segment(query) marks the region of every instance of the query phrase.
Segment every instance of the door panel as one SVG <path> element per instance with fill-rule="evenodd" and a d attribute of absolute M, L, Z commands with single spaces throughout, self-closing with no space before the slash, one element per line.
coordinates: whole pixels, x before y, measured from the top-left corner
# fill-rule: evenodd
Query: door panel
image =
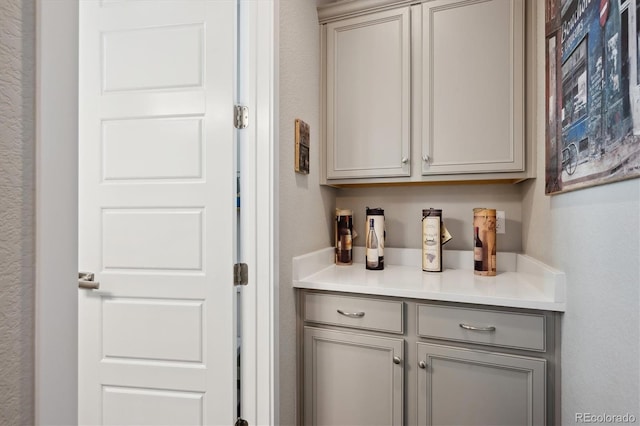
<path fill-rule="evenodd" d="M 136 388 L 128 388 L 105 386 L 103 390 L 103 403 L 104 411 L 103 424 L 118 425 L 155 425 L 159 424 L 176 425 L 196 425 L 203 424 L 204 394 L 192 392 L 173 392 Z"/>
<path fill-rule="evenodd" d="M 102 325 L 109 325 L 103 329 L 103 358 L 108 359 L 120 358 L 175 361 L 173 362 L 203 362 L 203 303 L 199 301 L 163 299 L 152 299 L 132 298 L 128 299 L 104 298 L 102 309 Z M 127 328 L 127 333 L 119 332 Z"/>
<path fill-rule="evenodd" d="M 326 25 L 327 107 L 326 111 L 327 143 L 326 149 L 327 175 L 328 179 L 398 176 L 409 176 L 410 83 L 410 8 L 406 7 L 333 22 Z"/>
<path fill-rule="evenodd" d="M 546 377 L 546 361 L 542 359 L 421 343 L 417 343 L 418 359 L 425 362 L 426 366 L 418 370 L 418 425 L 503 425 L 507 426 L 524 425 L 545 425 Z"/>
<path fill-rule="evenodd" d="M 235 419 L 236 374 L 235 311 L 232 266 L 235 260 L 236 196 L 235 144 L 232 114 L 235 92 L 236 1 L 141 1 L 80 1 L 80 28 L 79 265 L 82 271 L 95 272 L 100 290 L 79 290 L 79 423 L 84 424 L 232 424 Z"/>
<path fill-rule="evenodd" d="M 403 417 L 403 364 L 394 362 L 394 357 L 403 358 L 404 340 L 400 338 L 393 338 L 306 327 L 303 335 L 305 340 L 304 363 L 304 416 L 306 425 L 355 425 L 401 425 Z"/>
<path fill-rule="evenodd" d="M 438 0 L 423 3 L 422 60 L 422 112 L 423 152 L 422 175 L 437 174 L 482 173 L 524 171 L 524 165 L 524 0 L 493 0 L 483 1 L 461 0 Z"/>
<path fill-rule="evenodd" d="M 153 180 L 172 179 L 176 180 L 195 179 L 203 179 L 203 119 L 195 118 L 167 118 L 145 119 L 111 120 L 103 122 L 103 181 L 110 181 L 142 179 Z"/>
<path fill-rule="evenodd" d="M 118 30 L 104 33 L 102 37 L 104 66 L 103 87 L 104 92 L 157 89 L 174 89 L 192 87 L 203 87 L 203 64 L 204 28 L 201 22 L 189 25 L 164 25 L 159 27 Z"/>

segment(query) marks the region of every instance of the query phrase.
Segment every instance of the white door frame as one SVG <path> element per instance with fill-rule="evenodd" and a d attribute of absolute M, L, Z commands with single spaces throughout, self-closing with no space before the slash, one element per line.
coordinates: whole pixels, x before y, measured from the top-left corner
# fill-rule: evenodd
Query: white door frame
<path fill-rule="evenodd" d="M 35 420 L 38 425 L 77 424 L 78 377 L 77 372 L 77 281 L 78 132 L 78 0 L 36 0 L 36 302 L 35 323 Z M 243 183 L 246 196 L 253 194 L 251 202 L 257 212 L 261 212 L 255 223 L 254 244 L 256 248 L 245 260 L 250 264 L 252 283 L 243 290 L 243 363 L 247 383 L 243 393 L 243 417 L 252 425 L 278 424 L 277 327 L 277 210 L 277 112 L 276 108 L 277 78 L 277 0 L 246 1 L 251 32 L 249 36 L 248 77 L 252 84 L 245 102 L 253 112 L 248 132 L 247 155 L 255 160 L 255 169 L 249 182 Z"/>

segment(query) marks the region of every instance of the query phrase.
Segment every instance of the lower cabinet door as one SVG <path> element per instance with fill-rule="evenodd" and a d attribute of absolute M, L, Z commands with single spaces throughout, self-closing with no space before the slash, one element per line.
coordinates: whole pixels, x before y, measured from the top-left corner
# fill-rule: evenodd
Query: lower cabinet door
<path fill-rule="evenodd" d="M 510 426 L 523 425 L 544 425 L 546 420 L 546 387 L 545 383 L 546 371 L 546 360 L 536 358 L 496 353 L 423 343 L 418 343 L 418 425 L 506 425 Z"/>
<path fill-rule="evenodd" d="M 305 326 L 304 335 L 304 422 L 306 426 L 319 425 L 353 425 L 403 425 L 403 339 L 382 337 L 364 334 L 336 331 Z"/>

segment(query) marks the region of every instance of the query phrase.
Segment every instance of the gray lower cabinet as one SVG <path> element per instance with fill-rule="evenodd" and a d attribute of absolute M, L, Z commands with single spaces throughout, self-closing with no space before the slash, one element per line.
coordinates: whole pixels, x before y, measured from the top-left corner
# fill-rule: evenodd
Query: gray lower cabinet
<path fill-rule="evenodd" d="M 395 425 L 399 426 L 403 424 L 403 359 L 404 339 L 394 338 L 309 327 L 304 327 L 304 425 L 363 425 Z"/>
<path fill-rule="evenodd" d="M 419 365 L 418 376 L 418 425 L 540 425 L 545 424 L 545 391 L 546 361 L 542 359 L 424 343 L 417 343 Z"/>
<path fill-rule="evenodd" d="M 480 305 L 308 290 L 302 290 L 298 292 L 299 319 L 299 376 L 301 380 L 300 423 L 307 426 L 324 425 L 485 425 L 531 426 L 559 424 L 555 413 L 559 411 L 557 385 L 559 353 L 556 349 L 556 314 L 552 312 Z"/>

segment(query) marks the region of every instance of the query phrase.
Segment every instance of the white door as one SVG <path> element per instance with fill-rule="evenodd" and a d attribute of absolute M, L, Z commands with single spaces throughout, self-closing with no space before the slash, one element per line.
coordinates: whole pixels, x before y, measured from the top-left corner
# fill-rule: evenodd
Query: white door
<path fill-rule="evenodd" d="M 94 272 L 99 290 L 79 290 L 79 424 L 230 424 L 236 420 L 236 381 L 235 310 L 232 267 L 235 258 L 236 216 L 235 146 L 232 116 L 235 87 L 236 0 L 143 1 L 98 0 L 80 2 L 79 265 L 81 271 Z"/>

